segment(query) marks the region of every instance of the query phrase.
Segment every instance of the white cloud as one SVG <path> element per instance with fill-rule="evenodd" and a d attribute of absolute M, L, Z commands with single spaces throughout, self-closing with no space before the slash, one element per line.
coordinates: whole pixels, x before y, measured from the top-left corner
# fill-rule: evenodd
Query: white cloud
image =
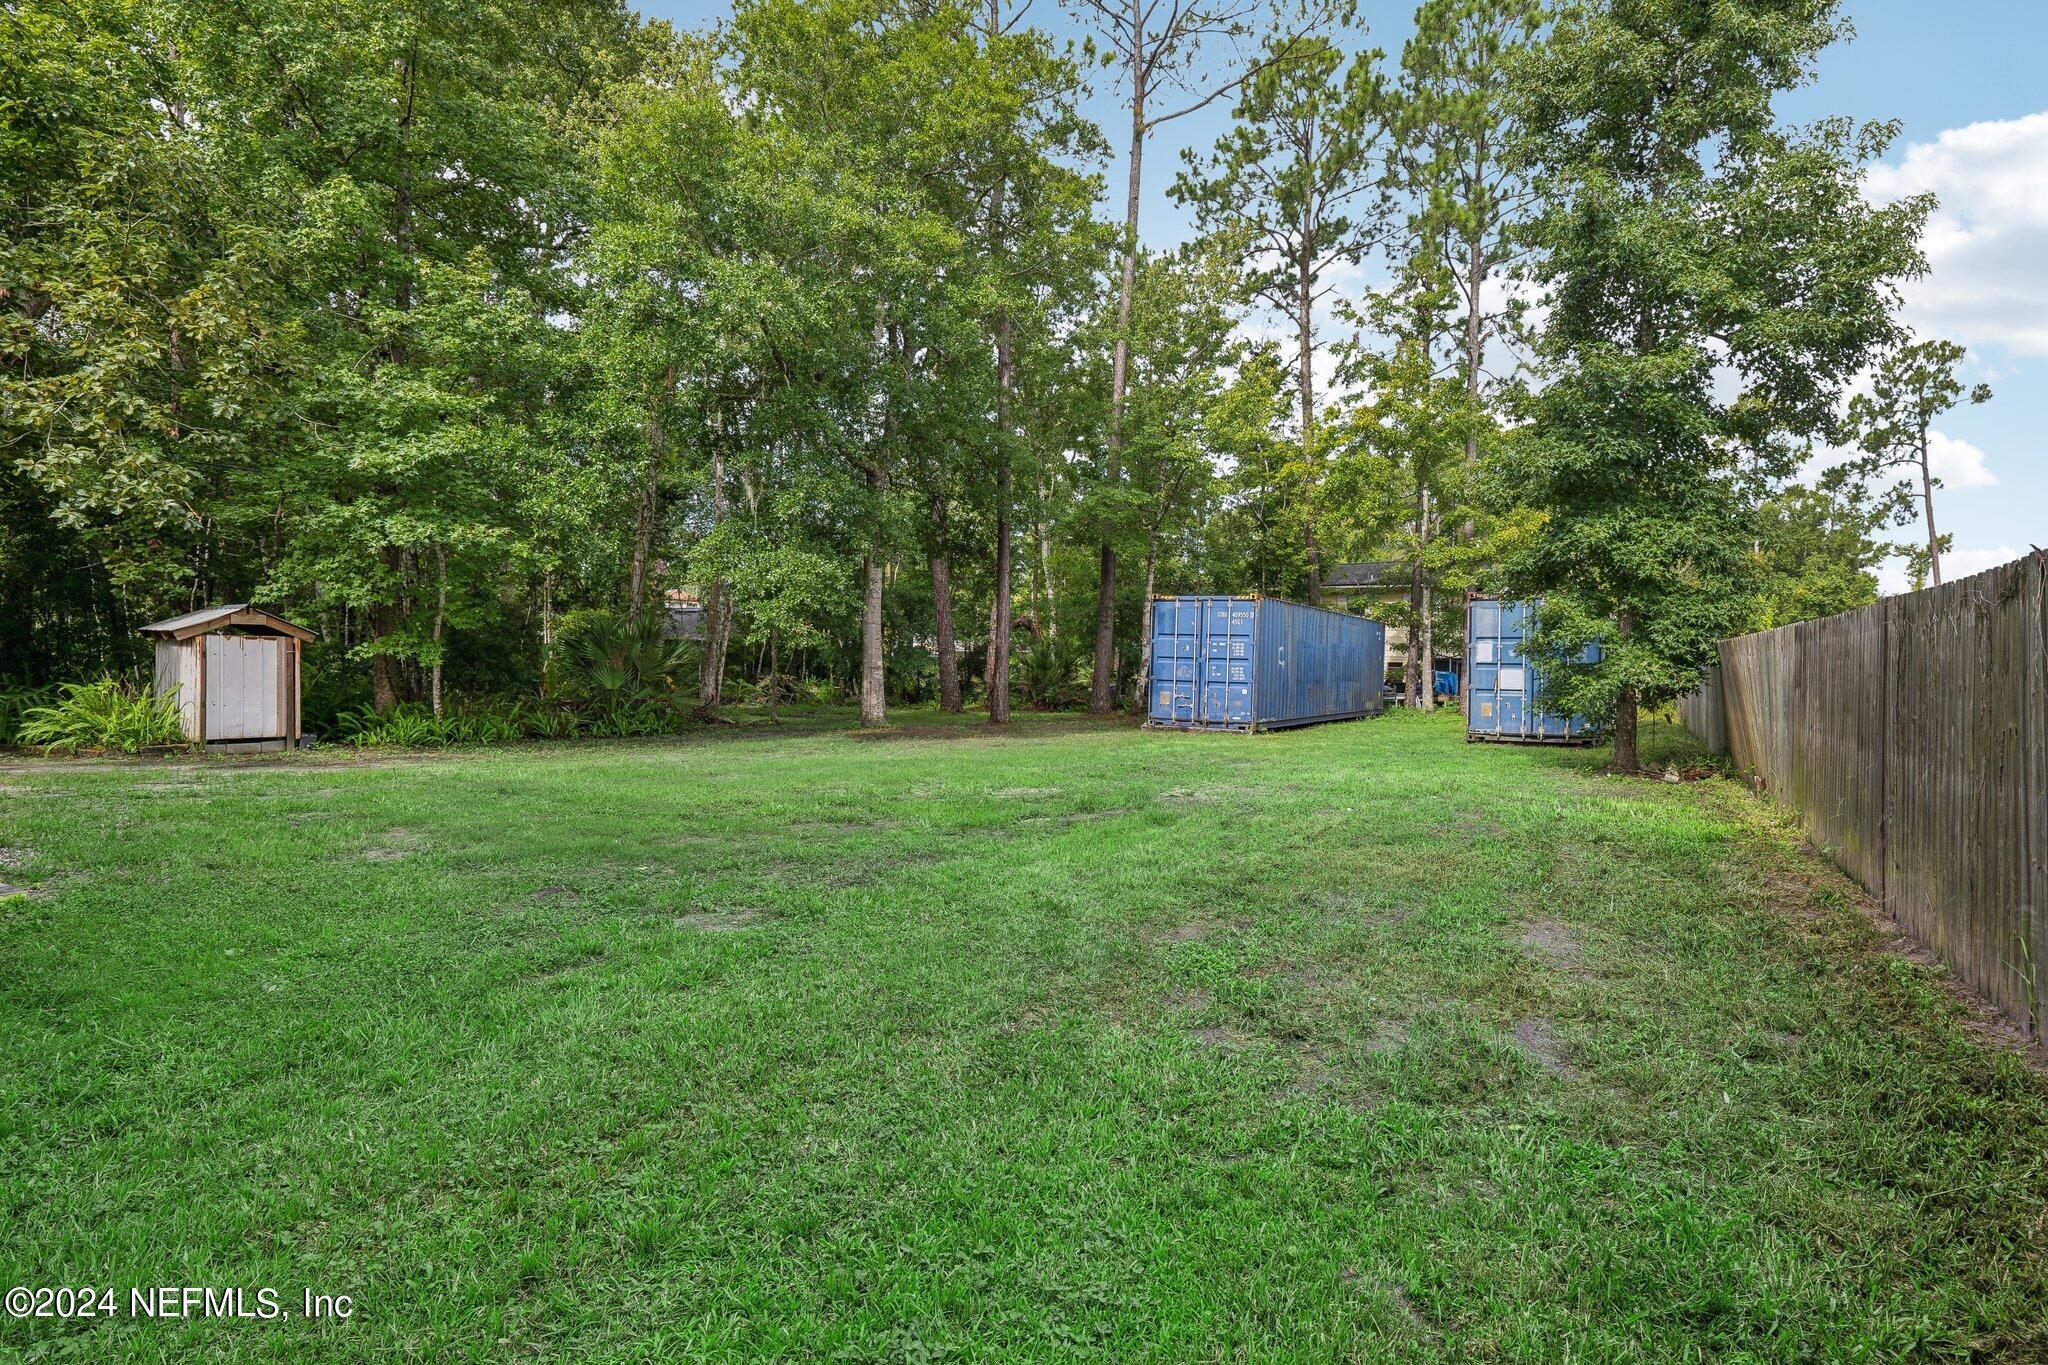
<path fill-rule="evenodd" d="M 1907 314 L 1917 331 L 1951 338 L 1967 346 L 2000 345 L 2017 354 L 2048 356 L 2048 111 L 2010 120 L 1982 122 L 1942 132 L 1933 142 L 1910 143 L 1900 161 L 1871 168 L 1866 192 L 1879 203 L 1930 191 L 1941 201 L 1923 242 L 1931 269 L 1926 277 L 1905 286 Z"/>
<path fill-rule="evenodd" d="M 1945 489 L 1975 488 L 1998 485 L 1999 480 L 1989 465 L 1986 453 L 1969 441 L 1949 436 L 1937 428 L 1929 428 L 1929 456 L 1932 473 L 1942 480 Z M 1826 470 L 1859 456 L 1855 449 L 1824 446 L 1815 449 L 1793 477 L 1797 483 L 1815 484 Z M 1900 466 L 1884 473 L 1869 482 L 1872 490 L 1906 480 L 1918 486 L 1917 466 Z"/>
<path fill-rule="evenodd" d="M 2007 545 L 2001 545 L 1995 548 L 1977 548 L 1967 547 L 1951 550 L 1942 556 L 1943 581 L 1949 582 L 1983 572 L 2018 559 L 2027 552 Z M 1911 585 L 1907 578 L 1905 562 L 1901 557 L 1884 561 L 1877 572 L 1880 595 L 1896 595 L 1910 590 Z"/>
<path fill-rule="evenodd" d="M 1930 428 L 1928 446 L 1929 463 L 1934 475 L 1950 488 L 1983 487 L 1997 484 L 1997 476 L 1987 467 L 1985 452 L 1968 441 L 1948 436 L 1937 429 Z"/>

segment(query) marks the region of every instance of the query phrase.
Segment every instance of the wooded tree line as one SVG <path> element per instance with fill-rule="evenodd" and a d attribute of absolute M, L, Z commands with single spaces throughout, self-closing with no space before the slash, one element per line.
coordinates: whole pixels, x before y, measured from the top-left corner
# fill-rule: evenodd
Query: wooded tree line
<path fill-rule="evenodd" d="M 260 599 L 321 629 L 310 707 L 545 689 L 549 659 L 597 614 L 632 626 L 691 589 L 704 609 L 694 700 L 799 680 L 857 695 L 867 724 L 895 697 L 964 704 L 1129 704 L 1154 591 L 1261 591 L 1318 601 L 1335 563 L 1385 557 L 1404 564 L 1409 593 L 1375 611 L 1415 630 L 1425 659 L 1470 586 L 1546 597 L 1541 645 L 1559 657 L 1603 633 L 1609 662 L 1561 673 L 1561 700 L 1617 719 L 1686 687 L 1716 635 L 1867 602 L 1902 496 L 1869 477 L 1912 454 L 1910 395 L 1953 404 L 1955 355 L 1916 353 L 1922 374 L 1846 402 L 1849 381 L 1906 343 L 1892 317 L 1928 204 L 1868 205 L 1859 178 L 1895 130 L 1837 122 L 1792 128 L 1772 108 L 1843 27 L 1829 0 L 1426 0 L 1398 52 L 1370 48 L 1348 7 L 1268 10 L 1246 0 L 1073 0 L 1084 47 L 1033 25 L 1019 0 L 739 0 L 728 22 L 698 33 L 640 21 L 616 0 L 498 0 L 459 8 L 394 0 L 27 0 L 0 13 L 0 583 L 0 676 L 38 682 L 128 663 L 136 623 L 214 601 Z M 1209 106 L 1232 111 L 1224 136 L 1174 170 L 1197 239 L 1170 253 L 1142 246 L 1145 155 L 1157 129 Z M 1863 431 L 1864 468 L 1801 482 L 1802 464 Z M 1119 161 L 1084 110 L 1095 86 L 1119 103 Z"/>

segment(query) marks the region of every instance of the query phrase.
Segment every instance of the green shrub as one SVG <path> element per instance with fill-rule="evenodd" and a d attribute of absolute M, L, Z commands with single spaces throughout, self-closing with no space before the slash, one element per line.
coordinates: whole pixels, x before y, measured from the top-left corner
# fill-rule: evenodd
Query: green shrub
<path fill-rule="evenodd" d="M 30 710 L 50 705 L 58 700 L 60 694 L 57 689 L 49 687 L 0 687 L 0 746 L 20 743 L 19 730 Z"/>
<path fill-rule="evenodd" d="M 609 711 L 661 701 L 677 691 L 678 679 L 694 669 L 700 645 L 667 637 L 661 615 L 650 615 L 633 624 L 610 612 L 588 612 L 564 630 L 561 649 L 569 687 Z"/>
<path fill-rule="evenodd" d="M 95 682 L 64 685 L 57 700 L 26 709 L 15 733 L 19 743 L 43 748 L 47 752 L 72 752 L 90 748 L 137 752 L 146 747 L 184 742 L 185 737 L 175 695 L 156 696 L 149 688 L 137 688 L 111 675 Z"/>
<path fill-rule="evenodd" d="M 457 745 L 489 745 L 531 740 L 562 740 L 584 735 L 604 737 L 640 737 L 677 731 L 691 724 L 690 717 L 667 701 L 631 702 L 579 711 L 531 698 L 512 701 L 452 706 L 438 719 L 422 703 L 404 703 L 381 715 L 365 707 L 342 711 L 336 716 L 337 737 L 357 747 L 395 747 L 430 748 Z"/>

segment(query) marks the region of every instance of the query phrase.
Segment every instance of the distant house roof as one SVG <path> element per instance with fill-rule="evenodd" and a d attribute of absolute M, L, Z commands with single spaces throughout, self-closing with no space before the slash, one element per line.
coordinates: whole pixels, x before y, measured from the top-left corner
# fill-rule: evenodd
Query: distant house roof
<path fill-rule="evenodd" d="M 290 622 L 272 612 L 244 603 L 204 609 L 150 624 L 141 628 L 139 634 L 149 637 L 183 640 L 225 629 L 253 629 L 291 636 L 303 641 L 311 641 L 317 638 L 316 632 Z"/>
<path fill-rule="evenodd" d="M 1339 564 L 1333 570 L 1323 586 L 1330 588 L 1374 588 L 1406 585 L 1410 577 L 1410 565 L 1398 559 Z"/>

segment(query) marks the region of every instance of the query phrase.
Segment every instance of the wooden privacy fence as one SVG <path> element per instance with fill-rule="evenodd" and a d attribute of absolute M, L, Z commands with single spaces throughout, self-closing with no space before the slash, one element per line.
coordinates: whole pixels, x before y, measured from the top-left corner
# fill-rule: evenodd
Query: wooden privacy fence
<path fill-rule="evenodd" d="M 1810 835 L 1902 925 L 1976 990 L 2039 1036 L 2048 1026 L 2048 683 L 2048 555 L 2038 552 L 2001 568 L 1842 614 L 1720 642 L 1720 666 L 1680 709 L 1687 727 L 1708 744 L 1725 748 L 1771 795 L 1798 813 Z"/>

